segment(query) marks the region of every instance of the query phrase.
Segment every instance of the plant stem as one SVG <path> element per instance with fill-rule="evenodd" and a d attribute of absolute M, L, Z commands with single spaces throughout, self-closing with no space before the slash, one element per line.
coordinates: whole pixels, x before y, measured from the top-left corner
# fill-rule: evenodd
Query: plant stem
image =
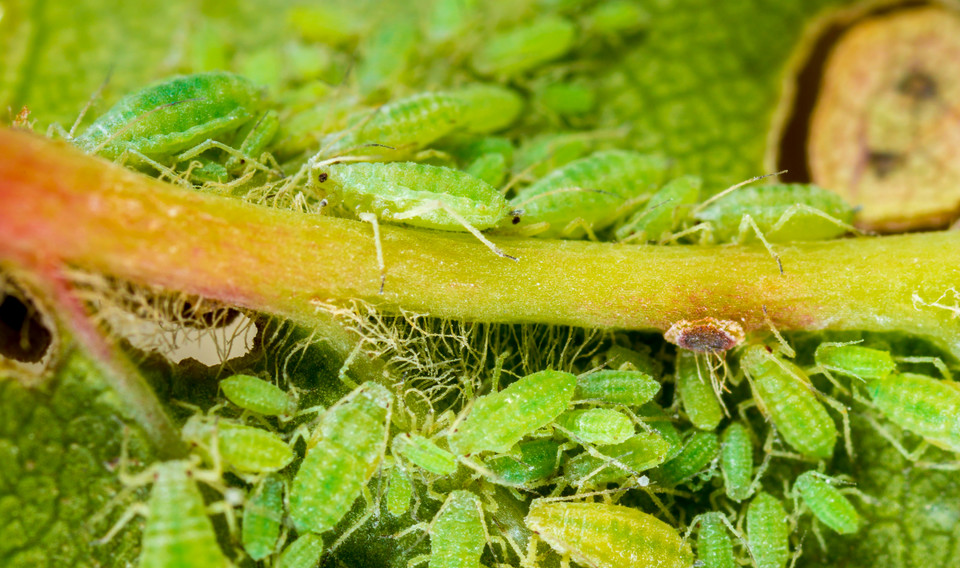
<path fill-rule="evenodd" d="M 313 325 L 329 326 L 329 319 L 316 304 L 359 299 L 387 309 L 404 308 L 446 318 L 505 323 L 533 322 L 605 328 L 666 330 L 673 322 L 709 317 L 740 321 L 746 331 L 764 329 L 763 305 L 778 329 L 904 331 L 926 337 L 960 356 L 960 297 L 955 287 L 960 280 L 960 233 L 946 232 L 775 245 L 786 272 L 781 275 L 773 258 L 761 246 L 654 246 L 492 237 L 519 262 L 497 257 L 470 235 L 384 226 L 381 231 L 387 268 L 385 292 L 381 295 L 371 226 L 360 222 L 277 210 L 173 187 L 36 136 L 8 130 L 0 132 L 0 257 L 37 267 L 54 260 L 89 270 L 196 294 Z"/>

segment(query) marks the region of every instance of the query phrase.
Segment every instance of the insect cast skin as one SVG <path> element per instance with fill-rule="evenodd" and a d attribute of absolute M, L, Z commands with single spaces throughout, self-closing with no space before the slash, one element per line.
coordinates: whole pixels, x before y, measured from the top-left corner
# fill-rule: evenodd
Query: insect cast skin
<path fill-rule="evenodd" d="M 689 545 L 684 544 L 674 528 L 652 516 L 632 508 L 601 503 L 550 502 L 538 499 L 534 501 L 525 520 L 527 526 L 559 553 L 568 554 L 576 562 L 595 568 L 620 568 L 626 566 L 655 566 L 659 568 L 690 568 L 694 560 Z"/>

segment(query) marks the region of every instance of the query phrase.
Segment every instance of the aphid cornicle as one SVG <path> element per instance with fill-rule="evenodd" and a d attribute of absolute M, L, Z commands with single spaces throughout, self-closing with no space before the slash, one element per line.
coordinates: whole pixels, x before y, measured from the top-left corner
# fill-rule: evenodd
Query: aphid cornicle
<path fill-rule="evenodd" d="M 361 219 L 373 225 L 378 264 L 381 272 L 381 293 L 385 277 L 385 268 L 379 234 L 379 220 L 441 230 L 469 232 L 500 257 L 518 260 L 504 252 L 479 232 L 499 225 L 510 215 L 511 207 L 494 187 L 463 172 L 447 168 L 408 162 L 404 163 L 378 163 L 332 164 L 318 167 L 315 175 L 330 197 L 339 199 Z"/>
<path fill-rule="evenodd" d="M 235 132 L 249 122 L 261 116 L 258 111 L 261 105 L 259 88 L 239 75 L 218 71 L 170 78 L 125 96 L 74 139 L 74 143 L 83 150 L 114 160 L 127 156 L 156 163 L 166 161 L 170 157 Z"/>
<path fill-rule="evenodd" d="M 859 529 L 860 517 L 855 507 L 837 488 L 830 484 L 828 477 L 815 471 L 807 471 L 796 478 L 793 489 L 803 500 L 804 504 L 811 510 L 818 520 L 833 530 L 841 534 L 853 534 Z"/>
<path fill-rule="evenodd" d="M 785 568 L 790 555 L 789 546 L 789 528 L 786 513 L 781 502 L 771 495 L 765 492 L 760 492 L 752 501 L 747 512 L 747 538 L 750 552 L 756 568 Z"/>
<path fill-rule="evenodd" d="M 950 383 L 919 374 L 904 373 L 895 374 L 883 379 L 869 382 L 868 391 L 874 405 L 883 413 L 885 417 L 900 427 L 910 431 L 938 447 L 954 452 L 960 452 L 960 391 Z"/>
<path fill-rule="evenodd" d="M 430 553 L 429 568 L 479 568 L 481 556 L 486 545 L 486 534 L 480 501 L 473 493 L 463 490 L 458 490 L 450 493 L 431 525 L 429 529 L 430 541 Z"/>
<path fill-rule="evenodd" d="M 449 436 L 450 449 L 458 455 L 466 455 L 484 451 L 506 452 L 525 435 L 552 422 L 570 405 L 578 380 L 575 376 L 565 372 L 548 370 L 525 376 L 501 391 L 477 398 L 468 416 Z"/>
<path fill-rule="evenodd" d="M 660 156 L 620 150 L 595 152 L 590 156 L 569 163 L 520 191 L 510 202 L 514 208 L 525 212 L 521 219 L 521 227 L 537 224 L 546 228 L 534 234 L 541 237 L 563 237 L 574 238 L 606 228 L 616 220 L 621 208 L 631 200 L 652 191 L 661 181 L 668 164 L 667 160 Z"/>
<path fill-rule="evenodd" d="M 524 522 L 558 553 L 567 554 L 578 564 L 599 568 L 618 568 L 626 566 L 655 566 L 659 568 L 690 568 L 694 560 L 689 545 L 684 544 L 674 528 L 650 515 L 635 509 L 622 506 L 596 503 L 545 502 L 535 499 Z"/>
<path fill-rule="evenodd" d="M 307 453 L 294 479 L 289 497 L 290 515 L 298 532 L 312 532 L 321 533 L 334 527 L 348 511 L 364 486 L 374 474 L 386 450 L 387 428 L 393 397 L 386 388 L 376 383 L 369 382 L 363 384 L 326 412 L 308 444 Z"/>
<path fill-rule="evenodd" d="M 755 401 L 763 414 L 768 417 L 789 445 L 805 456 L 817 459 L 826 459 L 832 456 L 838 433 L 835 423 L 819 400 L 809 379 L 799 367 L 770 352 L 767 347 L 760 345 L 750 345 L 742 355 L 740 361 L 741 368 L 749 380 Z"/>

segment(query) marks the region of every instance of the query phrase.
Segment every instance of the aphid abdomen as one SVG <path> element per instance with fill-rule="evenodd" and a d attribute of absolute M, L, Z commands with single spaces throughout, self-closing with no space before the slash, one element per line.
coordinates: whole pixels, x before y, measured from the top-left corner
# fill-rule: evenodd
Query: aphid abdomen
<path fill-rule="evenodd" d="M 323 553 L 324 545 L 322 538 L 317 535 L 308 533 L 299 537 L 285 548 L 279 557 L 276 568 L 315 568 L 319 563 Z"/>
<path fill-rule="evenodd" d="M 451 492 L 430 528 L 430 553 L 429 568 L 479 568 L 481 555 L 486 544 L 486 538 L 479 499 L 469 491 L 460 490 Z"/>
<path fill-rule="evenodd" d="M 576 386 L 576 377 L 569 373 L 548 370 L 525 376 L 502 391 L 477 398 L 469 415 L 449 437 L 451 450 L 459 456 L 484 451 L 506 452 L 525 435 L 552 422 L 570 405 Z"/>
<path fill-rule="evenodd" d="M 462 224 L 441 208 L 425 210 L 412 217 L 402 214 L 432 201 L 442 202 L 478 230 L 488 229 L 498 225 L 510 211 L 510 207 L 497 190 L 488 184 L 463 172 L 449 168 L 406 162 L 402 163 L 374 163 L 336 164 L 324 167 L 319 175 L 346 206 L 359 214 L 369 212 L 376 214 L 381 220 L 390 221 L 427 228 L 456 231 L 464 231 Z"/>
<path fill-rule="evenodd" d="M 727 533 L 722 514 L 718 512 L 712 511 L 699 516 L 700 525 L 697 543 L 697 556 L 699 561 L 703 563 L 703 568 L 737 568 L 737 564 L 733 549 L 733 544 Z"/>
<path fill-rule="evenodd" d="M 234 375 L 220 382 L 220 387 L 227 399 L 241 408 L 266 416 L 292 415 L 296 409 L 296 404 L 288 394 L 275 385 L 256 377 L 248 375 Z"/>
<path fill-rule="evenodd" d="M 697 355 L 691 351 L 680 349 L 677 354 L 676 363 L 676 386 L 685 411 L 692 424 L 702 430 L 714 430 L 723 418 L 724 413 L 713 387 L 709 373 L 709 364 L 705 362 L 702 366 L 699 365 Z"/>
<path fill-rule="evenodd" d="M 795 482 L 794 488 L 800 495 L 806 505 L 821 522 L 840 534 L 855 534 L 859 528 L 860 516 L 853 504 L 837 489 L 815 472 L 809 471 L 799 475 Z"/>
<path fill-rule="evenodd" d="M 624 414 L 612 409 L 604 408 L 593 408 L 568 411 L 558 417 L 556 423 L 569 432 L 575 439 L 587 444 L 604 445 L 618 444 L 625 441 L 634 434 L 634 426 L 631 420 Z"/>
<path fill-rule="evenodd" d="M 722 436 L 721 449 L 721 470 L 724 480 L 724 486 L 728 497 L 733 500 L 739 502 L 749 497 L 752 493 L 751 489 L 753 469 L 753 445 L 749 432 L 745 426 L 739 422 L 734 422 L 727 427 Z"/>
<path fill-rule="evenodd" d="M 868 389 L 873 402 L 887 418 L 899 426 L 920 436 L 939 447 L 955 452 L 960 452 L 960 391 L 942 381 L 923 375 L 908 373 L 891 375 L 885 379 L 871 382 Z"/>
<path fill-rule="evenodd" d="M 342 401 L 327 411 L 309 443 L 307 453 L 293 481 L 289 500 L 291 517 L 298 532 L 323 532 L 335 526 L 347 512 L 365 484 L 377 469 L 386 447 L 387 420 L 393 396 L 383 386 L 369 382 L 362 385 Z"/>
<path fill-rule="evenodd" d="M 815 361 L 817 365 L 832 371 L 864 380 L 879 379 L 885 378 L 896 370 L 896 364 L 889 352 L 855 345 L 820 344 L 815 353 Z"/>
<path fill-rule="evenodd" d="M 234 130 L 253 118 L 259 102 L 259 91 L 251 82 L 235 74 L 224 72 L 210 72 L 171 78 L 128 95 L 119 101 L 74 140 L 76 145 L 87 152 L 95 152 L 109 159 L 117 159 L 127 150 L 134 150 L 150 157 L 166 156 L 185 150 Z"/>
<path fill-rule="evenodd" d="M 826 459 L 832 456 L 838 433 L 834 422 L 822 404 L 818 401 L 808 378 L 799 367 L 774 355 L 761 345 L 754 345 L 747 348 L 741 359 L 741 367 L 749 378 L 755 399 L 763 412 L 771 421 L 788 444 L 803 455 L 818 459 Z"/>
<path fill-rule="evenodd" d="M 552 172 L 534 184 L 520 191 L 511 201 L 514 208 L 524 210 L 523 223 L 528 224 L 545 222 L 550 224 L 549 230 L 537 235 L 553 237 L 562 234 L 569 222 L 580 218 L 595 230 L 607 227 L 615 220 L 618 208 L 629 199 L 651 191 L 661 182 L 667 166 L 667 160 L 663 157 L 619 150 L 610 150 L 598 152 L 570 163 Z M 569 234 L 574 236 L 583 234 L 583 230 Z"/>
<path fill-rule="evenodd" d="M 228 568 L 229 564 L 219 546 L 200 491 L 189 472 L 190 465 L 182 460 L 156 464 L 156 476 L 148 503 L 148 518 L 142 537 L 139 567 L 144 568 L 167 568 L 171 566 L 204 566 Z"/>
<path fill-rule="evenodd" d="M 251 496 L 244 505 L 241 531 L 241 538 L 244 549 L 253 560 L 262 560 L 274 552 L 279 536 L 284 513 L 283 498 L 283 482 L 278 476 L 266 476 L 254 489 Z"/>
<path fill-rule="evenodd" d="M 630 406 L 639 406 L 653 399 L 660 389 L 660 384 L 649 375 L 640 371 L 625 371 L 606 370 L 595 372 L 579 377 L 576 392 L 576 400 L 582 400 L 599 401 L 611 404 L 622 404 Z"/>
<path fill-rule="evenodd" d="M 757 568 L 784 568 L 789 558 L 789 530 L 786 513 L 780 501 L 765 492 L 761 492 L 752 501 L 747 512 L 747 539 L 751 555 Z"/>
<path fill-rule="evenodd" d="M 632 508 L 601 503 L 543 502 L 535 499 L 524 522 L 553 548 L 562 554 L 569 554 L 573 560 L 585 566 L 601 568 L 619 568 L 627 566 L 655 566 L 659 568 L 689 568 L 693 563 L 693 556 L 688 545 L 684 544 L 674 528 L 652 516 Z"/>
<path fill-rule="evenodd" d="M 457 468 L 456 458 L 449 452 L 439 447 L 433 442 L 418 434 L 405 433 L 396 436 L 392 443 L 392 451 L 394 455 L 402 456 L 415 465 L 431 473 L 438 475 L 449 475 L 455 472 Z"/>

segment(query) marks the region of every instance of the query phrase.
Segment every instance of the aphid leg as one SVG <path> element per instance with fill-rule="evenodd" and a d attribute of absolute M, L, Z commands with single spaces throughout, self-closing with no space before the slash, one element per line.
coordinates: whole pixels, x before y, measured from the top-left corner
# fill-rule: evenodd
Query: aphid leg
<path fill-rule="evenodd" d="M 784 271 L 780 257 L 774 251 L 771 245 L 766 239 L 762 232 L 756 224 L 752 217 L 748 214 L 744 214 L 741 220 L 737 242 L 740 243 L 744 242 L 748 231 L 751 227 L 754 232 L 777 263 L 780 274 L 783 275 Z"/>
<path fill-rule="evenodd" d="M 366 503 L 367 508 L 366 512 L 362 515 L 348 528 L 344 531 L 334 543 L 330 546 L 329 551 L 332 552 L 338 548 L 357 530 L 367 523 L 367 522 L 375 513 L 379 511 L 379 502 L 374 500 L 369 490 L 368 486 L 364 485 L 362 489 L 362 494 Z"/>
<path fill-rule="evenodd" d="M 772 233 L 783 227 L 794 215 L 801 212 L 808 213 L 822 218 L 846 230 L 855 234 L 863 234 L 863 231 L 832 216 L 821 210 L 805 204 L 798 203 L 791 206 L 786 210 L 771 228 Z"/>
<path fill-rule="evenodd" d="M 795 351 L 783 337 L 776 328 L 769 315 L 766 305 L 761 306 L 765 322 L 777 340 L 780 346 L 780 350 L 782 354 L 789 358 L 793 358 L 797 355 Z"/>
<path fill-rule="evenodd" d="M 244 154 L 235 148 L 221 142 L 214 140 L 207 140 L 180 154 L 174 158 L 177 163 L 192 159 L 211 149 L 220 149 L 239 161 L 242 160 L 249 163 L 258 169 L 268 173 L 273 173 L 270 168 L 251 157 Z"/>
<path fill-rule="evenodd" d="M 359 213 L 360 220 L 371 223 L 373 228 L 378 267 L 380 272 L 380 283 L 379 294 L 383 294 L 385 283 L 385 265 L 384 261 L 378 220 L 375 214 L 369 213 Z"/>
<path fill-rule="evenodd" d="M 799 461 L 806 462 L 815 461 L 802 455 L 797 453 L 774 449 L 774 441 L 779 439 L 776 435 L 776 427 L 771 425 L 770 430 L 764 444 L 763 449 L 767 456 L 784 458 Z"/>
<path fill-rule="evenodd" d="M 47 128 L 46 135 L 49 138 L 53 138 L 54 133 L 55 134 L 67 140 L 72 140 L 72 135 L 63 126 L 58 123 L 53 123 Z"/>
<path fill-rule="evenodd" d="M 105 544 L 111 540 L 131 521 L 137 516 L 146 516 L 148 513 L 148 506 L 144 503 L 137 503 L 129 506 L 122 516 L 118 520 L 108 531 L 104 536 L 91 542 L 95 546 L 99 546 Z"/>
<path fill-rule="evenodd" d="M 154 168 L 164 176 L 166 176 L 173 182 L 193 190 L 193 184 L 183 179 L 175 172 L 171 169 L 150 158 L 138 151 L 131 149 L 127 149 L 122 154 L 118 162 L 120 165 L 124 165 L 129 157 L 133 157 Z"/>
<path fill-rule="evenodd" d="M 905 449 L 900 441 L 895 438 L 887 429 L 868 413 L 864 413 L 863 415 L 875 430 L 884 438 L 905 458 L 911 462 L 917 462 L 922 455 L 931 446 L 927 441 L 923 441 L 911 452 Z"/>
<path fill-rule="evenodd" d="M 915 357 L 894 357 L 894 360 L 898 362 L 911 363 L 928 363 L 934 365 L 946 381 L 953 382 L 952 373 L 940 357 L 926 356 L 917 356 Z"/>
<path fill-rule="evenodd" d="M 579 217 L 570 221 L 563 229 L 560 233 L 560 236 L 570 236 L 578 227 L 583 229 L 590 241 L 599 242 L 592 228 L 592 224 L 587 223 L 583 218 Z"/>
<path fill-rule="evenodd" d="M 518 262 L 518 258 L 507 254 L 486 238 L 474 227 L 467 222 L 464 218 L 451 208 L 441 201 L 433 200 L 425 203 L 420 206 L 395 216 L 395 219 L 400 220 L 416 217 L 428 212 L 438 209 L 443 210 L 475 237 L 485 245 L 493 252 L 499 256 L 513 260 Z"/>
<path fill-rule="evenodd" d="M 713 230 L 712 225 L 708 222 L 701 222 L 682 231 L 672 234 L 666 239 L 661 239 L 657 244 L 666 244 L 677 241 L 682 238 L 695 233 L 701 233 L 701 244 L 713 243 Z"/>

